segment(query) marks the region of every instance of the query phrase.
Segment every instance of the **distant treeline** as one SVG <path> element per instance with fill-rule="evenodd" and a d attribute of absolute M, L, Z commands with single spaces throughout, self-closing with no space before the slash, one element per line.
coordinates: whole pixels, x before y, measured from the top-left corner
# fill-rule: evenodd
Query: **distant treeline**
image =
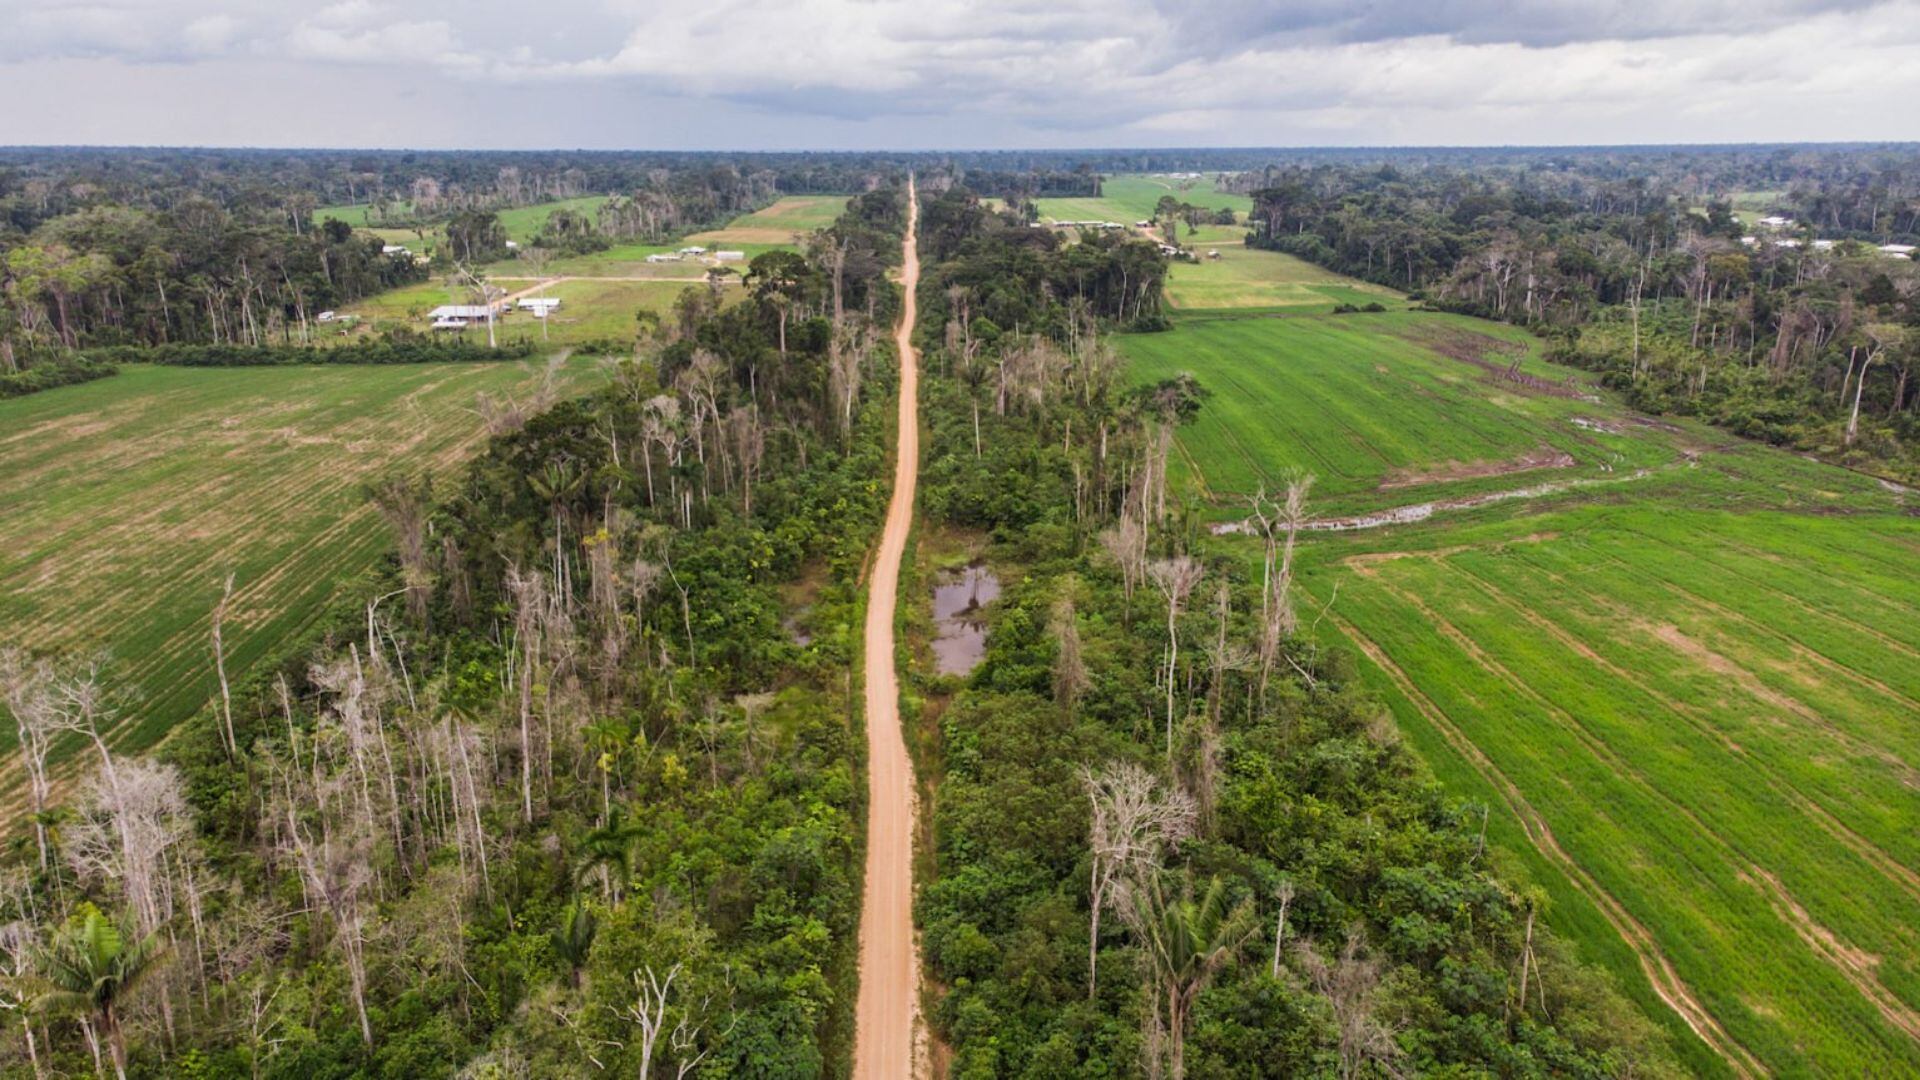
<path fill-rule="evenodd" d="M 1878 245 L 1920 242 L 1920 156 L 1877 148 L 1848 153 L 1824 148 L 1789 153 L 1704 152 L 1637 175 L 1620 172 L 1625 152 L 1556 168 L 1274 167 L 1236 180 L 1253 194 L 1248 243 L 1293 254 L 1350 275 L 1407 290 L 1447 309 L 1527 325 L 1552 338 L 1555 359 L 1601 372 L 1639 407 L 1698 416 L 1744 434 L 1907 479 L 1920 474 L 1920 388 L 1910 376 L 1920 353 L 1920 265 Z M 1794 224 L 1770 229 L 1740 220 L 1730 202 L 1737 191 L 1747 211 L 1788 217 Z"/>

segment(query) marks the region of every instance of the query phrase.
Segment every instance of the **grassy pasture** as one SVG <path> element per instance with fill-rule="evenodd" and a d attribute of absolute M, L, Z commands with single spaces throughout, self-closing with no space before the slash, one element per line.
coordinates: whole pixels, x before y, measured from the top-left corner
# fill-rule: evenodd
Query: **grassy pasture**
<path fill-rule="evenodd" d="M 1343 513 L 1549 479 L 1609 477 L 1602 464 L 1617 469 L 1672 461 L 1676 453 L 1573 423 L 1594 415 L 1594 405 L 1577 399 L 1524 394 L 1469 362 L 1439 352 L 1436 346 L 1506 364 L 1500 349 L 1526 348 L 1524 335 L 1492 324 L 1429 313 L 1399 313 L 1182 320 L 1171 333 L 1127 336 L 1120 341 L 1141 379 L 1162 379 L 1188 370 L 1213 392 L 1196 423 L 1180 433 L 1172 473 L 1230 517 L 1260 485 L 1276 491 L 1290 468 L 1302 468 L 1319 476 L 1315 501 L 1328 513 Z M 1572 455 L 1584 468 L 1508 468 L 1552 451 Z M 1529 361 L 1528 374 L 1565 377 L 1539 361 Z"/>
<path fill-rule="evenodd" d="M 1274 311 L 1327 311 L 1342 303 L 1360 306 L 1375 302 L 1397 308 L 1406 307 L 1404 298 L 1394 290 L 1338 275 L 1286 253 L 1247 248 L 1239 241 L 1245 230 L 1234 229 L 1232 242 L 1212 245 L 1199 238 L 1183 236 L 1181 241 L 1203 256 L 1201 263 L 1173 262 L 1169 270 L 1167 293 L 1170 305 L 1181 312 L 1211 309 L 1256 309 Z M 1206 257 L 1209 252 L 1217 252 L 1218 258 Z"/>
<path fill-rule="evenodd" d="M 584 196 L 498 210 L 497 218 L 512 240 L 525 243 L 538 233 L 548 217 L 556 210 L 566 208 L 591 216 L 607 200 L 607 196 Z M 369 218 L 370 204 L 346 204 L 319 208 L 313 212 L 312 220 L 317 224 L 329 218 L 341 220 L 357 229 L 369 229 L 379 234 L 414 237 L 415 229 L 384 226 Z M 430 235 L 444 235 L 443 225 L 421 226 Z M 403 215 L 409 212 L 409 204 L 402 202 L 396 206 L 396 212 Z"/>
<path fill-rule="evenodd" d="M 563 301 L 543 339 L 557 346 L 613 337 L 630 339 L 636 330 L 635 313 L 643 307 L 665 313 L 683 289 L 703 286 L 684 280 L 565 280 L 536 290 L 536 295 L 557 297 Z M 360 318 L 352 333 L 372 336 L 394 327 L 425 331 L 429 324 L 427 313 L 439 305 L 473 303 L 466 291 L 438 280 L 388 291 L 343 310 Z M 542 338 L 541 321 L 518 309 L 497 320 L 495 330 L 499 339 Z M 434 331 L 484 343 L 487 332 L 483 325 L 455 331 Z M 540 282 L 533 278 L 500 281 L 499 286 L 516 293 L 535 288 Z M 704 273 L 704 266 L 679 267 L 680 275 L 690 277 Z M 739 292 L 739 286 L 731 285 L 729 291 Z"/>
<path fill-rule="evenodd" d="M 1318 474 L 1313 512 L 1335 518 L 1434 501 L 1426 520 L 1355 532 L 1309 532 L 1301 551 L 1304 623 L 1327 604 L 1317 635 L 1353 646 L 1404 733 L 1456 792 L 1489 806 L 1489 837 L 1549 898 L 1548 918 L 1675 1034 L 1690 1065 L 1702 1074 L 1909 1075 L 1920 1069 L 1920 587 L 1910 570 L 1920 553 L 1919 499 L 1850 473 L 1687 424 L 1640 419 L 1618 405 L 1514 385 L 1460 358 L 1491 339 L 1527 342 L 1509 328 L 1411 311 L 1384 315 L 1182 319 L 1173 332 L 1122 340 L 1139 379 L 1192 370 L 1215 394 L 1177 442 L 1175 475 L 1212 518 L 1238 518 L 1245 493 L 1299 465 Z M 1536 449 L 1569 455 L 1573 464 L 1497 473 Z M 1552 381 L 1563 375 L 1529 356 L 1521 370 Z M 1252 541 L 1225 536 L 1214 542 L 1257 559 Z M 1476 497 L 1518 491 L 1528 496 L 1475 504 Z"/>
<path fill-rule="evenodd" d="M 0 641 L 71 655 L 106 654 L 105 680 L 124 697 L 115 740 L 129 751 L 151 746 L 216 693 L 208 635 L 209 613 L 227 571 L 236 576 L 236 597 L 227 628 L 230 677 L 238 679 L 256 662 L 298 635 L 330 600 L 387 553 L 388 533 L 361 495 L 362 484 L 393 472 L 429 471 L 445 480 L 483 436 L 472 410 L 476 393 L 524 393 L 537 373 L 521 362 L 390 366 L 334 366 L 208 369 L 130 366 L 116 377 L 0 403 L 0 539 Z M 581 360 L 569 366 L 568 380 L 582 384 L 595 369 Z"/>
<path fill-rule="evenodd" d="M 607 196 L 583 196 L 569 199 L 505 209 L 497 211 L 497 218 L 510 239 L 523 244 L 532 240 L 539 232 L 549 217 L 558 210 L 567 209 L 584 215 L 591 219 L 600 207 L 609 200 Z"/>
<path fill-rule="evenodd" d="M 737 218 L 722 228 L 691 235 L 687 242 L 711 248 L 722 247 L 744 250 L 751 244 L 762 250 L 794 246 L 794 237 L 831 225 L 846 208 L 848 197 L 836 195 L 783 196 L 768 207 Z"/>
<path fill-rule="evenodd" d="M 1044 198 L 1037 201 L 1042 219 L 1073 220 L 1111 220 L 1128 224 L 1151 217 L 1159 198 L 1170 194 L 1180 201 L 1209 209 L 1232 208 L 1242 220 L 1252 207 L 1248 196 L 1216 191 L 1210 176 L 1193 181 L 1174 180 L 1170 177 L 1141 174 L 1124 174 L 1110 177 L 1103 181 L 1100 197 Z"/>

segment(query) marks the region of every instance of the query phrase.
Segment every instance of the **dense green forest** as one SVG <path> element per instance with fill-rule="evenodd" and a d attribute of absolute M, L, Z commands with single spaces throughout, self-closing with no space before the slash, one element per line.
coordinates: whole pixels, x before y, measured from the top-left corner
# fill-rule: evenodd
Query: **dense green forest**
<path fill-rule="evenodd" d="M 1423 295 L 1439 307 L 1528 325 L 1551 338 L 1554 359 L 1595 371 L 1642 409 L 1700 416 L 1749 437 L 1806 450 L 1903 480 L 1920 478 L 1920 387 L 1910 377 L 1920 350 L 1920 268 L 1900 248 L 1920 240 L 1920 161 L 1911 155 L 1702 155 L 1649 175 L 1622 175 L 1587 165 L 1410 169 L 1327 166 L 1261 170 L 1231 181 L 1255 197 L 1248 242 L 1298 255 L 1339 271 Z M 1727 196 L 1745 188 L 1763 189 L 1749 200 L 1790 224 L 1766 227 L 1738 217 Z"/>
<path fill-rule="evenodd" d="M 979 284 L 1028 259 L 1058 281 L 1081 255 L 1037 248 L 1019 220 L 984 213 L 958 188 L 927 208 L 925 228 L 941 258 L 922 281 L 930 442 L 921 497 L 925 526 L 985 536 L 987 560 L 1014 581 L 993 610 L 986 660 L 967 679 L 926 678 L 917 693 L 932 727 L 919 757 L 941 764 L 932 792 L 932 875 L 918 901 L 939 1033 L 950 1043 L 954 1077 L 1504 1075 L 1659 1075 L 1675 1071 L 1661 1038 L 1601 977 L 1578 966 L 1536 920 L 1543 899 L 1502 876 L 1474 808 L 1449 800 L 1400 744 L 1380 704 L 1358 688 L 1351 657 L 1310 644 L 1315 615 L 1292 590 L 1293 531 L 1306 515 L 1310 478 L 1262 502 L 1268 535 L 1264 571 L 1210 548 L 1165 485 L 1171 431 L 1206 407 L 1207 389 L 1184 379 L 1132 389 L 1100 333 L 1117 320 L 1092 290 L 1025 289 L 1020 308 Z M 988 309 L 1014 320 L 1005 333 L 982 335 Z"/>
<path fill-rule="evenodd" d="M 796 256 L 754 266 L 755 295 L 723 310 L 695 303 L 645 356 L 623 363 L 607 390 L 553 408 L 494 438 L 452 491 L 397 474 L 368 491 L 399 541 L 394 566 L 307 648 L 211 707 L 148 760 L 123 757 L 95 735 L 117 709 L 114 664 L 0 651 L 0 699 L 18 732 L 27 781 L 18 836 L 0 871 L 0 996 L 9 1024 L 0 1069 L 23 1074 L 241 1077 L 666 1075 L 817 1076 L 843 1071 L 850 1024 L 861 808 L 851 691 L 857 681 L 857 577 L 881 506 L 892 380 L 882 332 L 898 303 L 885 271 L 897 258 L 906 200 L 889 185 L 855 200 L 821 242 L 846 256 L 832 269 Z"/>

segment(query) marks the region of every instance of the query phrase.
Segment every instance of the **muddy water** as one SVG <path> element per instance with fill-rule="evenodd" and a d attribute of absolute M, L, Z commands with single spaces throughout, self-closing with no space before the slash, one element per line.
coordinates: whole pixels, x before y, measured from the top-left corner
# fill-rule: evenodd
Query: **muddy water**
<path fill-rule="evenodd" d="M 934 587 L 933 612 L 937 634 L 932 644 L 937 672 L 944 675 L 962 675 L 970 673 L 985 656 L 987 626 L 980 610 L 1001 594 L 1000 580 L 984 565 L 974 564 L 940 576 Z"/>

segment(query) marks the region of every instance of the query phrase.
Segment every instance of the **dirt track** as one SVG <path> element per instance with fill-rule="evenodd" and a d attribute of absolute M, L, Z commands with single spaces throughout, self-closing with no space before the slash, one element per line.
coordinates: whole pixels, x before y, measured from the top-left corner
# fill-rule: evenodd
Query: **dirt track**
<path fill-rule="evenodd" d="M 917 356 L 911 345 L 919 270 L 916 241 L 917 198 L 910 178 L 908 224 L 903 249 L 903 310 L 895 336 L 901 368 L 894 486 L 870 580 L 864 640 L 869 802 L 853 1075 L 858 1080 L 902 1080 L 916 1073 L 918 964 L 912 924 L 912 878 L 915 799 L 914 778 L 901 727 L 895 657 L 895 615 L 900 567 L 911 526 L 918 467 Z"/>

